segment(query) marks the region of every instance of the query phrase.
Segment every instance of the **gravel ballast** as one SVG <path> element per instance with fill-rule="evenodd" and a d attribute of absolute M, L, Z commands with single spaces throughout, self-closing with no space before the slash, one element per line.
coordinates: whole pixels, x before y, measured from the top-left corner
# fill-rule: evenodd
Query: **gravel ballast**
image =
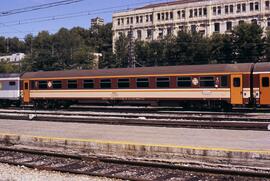
<path fill-rule="evenodd" d="M 48 181 L 52 180 L 63 181 L 117 181 L 111 179 L 94 177 L 69 174 L 65 174 L 57 172 L 41 171 L 24 167 L 18 166 L 12 166 L 5 164 L 1 164 L 0 162 L 0 181 Z"/>

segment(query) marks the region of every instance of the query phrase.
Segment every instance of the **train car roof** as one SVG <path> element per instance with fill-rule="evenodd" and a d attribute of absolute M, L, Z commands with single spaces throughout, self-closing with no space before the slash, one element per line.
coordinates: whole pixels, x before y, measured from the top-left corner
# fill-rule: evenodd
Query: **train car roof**
<path fill-rule="evenodd" d="M 254 67 L 254 73 L 266 72 L 270 72 L 270 63 L 269 62 L 266 62 L 262 63 L 256 63 Z"/>
<path fill-rule="evenodd" d="M 235 73 L 250 72 L 252 65 L 253 64 L 247 63 L 243 64 L 221 64 L 199 65 L 194 65 L 172 66 L 151 67 L 133 68 L 123 68 L 109 69 L 87 70 L 77 70 L 55 71 L 47 71 L 31 72 L 27 72 L 22 75 L 22 79 L 29 79 L 56 78 L 85 77 L 120 76 L 134 76 L 143 75 L 147 76 L 152 75 L 162 75 L 185 74 L 206 74 L 225 73 L 223 74 Z"/>
<path fill-rule="evenodd" d="M 0 73 L 0 78 L 15 78 L 20 77 L 20 74 L 11 73 L 13 74 Z"/>

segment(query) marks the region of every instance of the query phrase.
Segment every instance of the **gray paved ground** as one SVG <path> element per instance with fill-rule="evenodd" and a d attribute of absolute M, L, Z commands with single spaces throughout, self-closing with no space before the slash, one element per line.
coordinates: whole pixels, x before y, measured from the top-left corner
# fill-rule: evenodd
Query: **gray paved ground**
<path fill-rule="evenodd" d="M 168 144 L 180 146 L 210 147 L 215 148 L 241 149 L 252 150 L 270 150 L 270 131 L 250 131 L 228 130 L 202 129 L 163 128 L 149 127 L 102 125 L 88 124 L 66 123 L 38 122 L 14 120 L 0 120 L 0 134 L 4 133 L 34 136 L 39 136 L 84 139 L 94 139 L 106 141 L 118 141 L 133 142 L 145 144 Z"/>

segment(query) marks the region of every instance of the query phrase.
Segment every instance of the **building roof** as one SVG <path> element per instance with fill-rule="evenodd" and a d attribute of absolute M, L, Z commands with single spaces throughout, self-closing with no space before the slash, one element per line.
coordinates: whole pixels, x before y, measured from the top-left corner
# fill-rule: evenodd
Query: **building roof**
<path fill-rule="evenodd" d="M 192 3 L 197 2 L 208 1 L 210 0 L 175 0 L 177 1 L 173 1 L 161 3 L 151 4 L 138 8 L 135 9 L 137 10 L 144 9 L 155 8 L 165 6 L 179 5 L 181 4 Z"/>
<path fill-rule="evenodd" d="M 88 70 L 79 70 L 57 71 L 51 71 L 29 72 L 25 73 L 22 77 L 22 79 L 53 79 L 62 78 L 81 77 L 115 77 L 144 76 L 166 75 L 183 74 L 197 74 L 220 73 L 245 72 L 250 72 L 252 65 L 248 63 L 246 64 L 224 64 L 202 65 L 196 65 L 174 66 L 153 67 L 131 68 L 124 68 L 110 69 Z"/>

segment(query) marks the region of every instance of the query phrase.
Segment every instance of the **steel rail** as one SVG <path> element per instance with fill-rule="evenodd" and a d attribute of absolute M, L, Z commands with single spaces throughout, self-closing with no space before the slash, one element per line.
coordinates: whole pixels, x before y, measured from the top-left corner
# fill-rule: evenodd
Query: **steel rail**
<path fill-rule="evenodd" d="M 91 172 L 83 171 L 77 171 L 76 166 L 56 167 L 50 167 L 48 163 L 44 165 L 38 165 L 34 160 L 25 162 L 21 161 L 16 161 L 16 153 L 32 155 L 44 156 L 58 158 L 58 160 L 65 159 L 79 161 L 84 162 L 91 161 L 109 164 L 103 169 L 108 169 L 111 167 L 115 167 L 115 164 L 119 165 L 119 167 L 124 166 L 128 170 L 130 166 L 135 166 L 139 168 L 146 168 L 155 171 L 155 169 L 167 169 L 177 171 L 203 173 L 210 174 L 214 174 L 235 176 L 239 176 L 257 178 L 270 178 L 270 170 L 263 169 L 263 170 L 251 168 L 246 168 L 242 166 L 241 169 L 230 169 L 229 166 L 225 168 L 219 166 L 219 168 L 212 165 L 211 167 L 189 166 L 165 162 L 144 161 L 138 160 L 129 160 L 125 159 L 103 157 L 97 156 L 82 156 L 78 155 L 57 153 L 41 151 L 34 150 L 30 150 L 14 148 L 0 147 L 0 152 L 11 152 L 7 155 L 10 157 L 14 156 L 13 159 L 3 160 L 0 153 L 0 162 L 12 165 L 18 165 L 41 170 L 45 170 L 56 171 L 75 174 L 80 174 L 92 176 L 104 177 L 125 180 L 133 180 L 135 181 L 144 179 L 138 177 L 138 175 L 134 176 L 120 176 L 116 174 Z M 21 154 L 18 160 L 22 158 Z M 101 168 L 96 170 L 103 170 Z M 121 172 L 121 170 L 117 172 Z M 166 172 L 163 173 L 166 174 Z"/>
<path fill-rule="evenodd" d="M 227 117 L 208 117 L 198 116 L 194 117 L 190 116 L 178 116 L 176 117 L 156 115 L 132 115 L 124 114 L 126 115 L 108 114 L 81 114 L 77 113 L 73 114 L 65 114 L 57 111 L 52 113 L 46 112 L 32 112 L 12 113 L 3 111 L 2 113 L 0 110 L 0 119 L 9 119 L 20 120 L 37 121 L 60 122 L 95 124 L 104 124 L 123 125 L 144 126 L 167 127 L 178 127 L 201 128 L 209 128 L 226 129 L 249 130 L 254 130 L 269 131 L 270 127 L 270 123 L 268 118 L 258 119 L 253 118 L 251 122 L 251 118 L 239 118 L 239 119 Z"/>

